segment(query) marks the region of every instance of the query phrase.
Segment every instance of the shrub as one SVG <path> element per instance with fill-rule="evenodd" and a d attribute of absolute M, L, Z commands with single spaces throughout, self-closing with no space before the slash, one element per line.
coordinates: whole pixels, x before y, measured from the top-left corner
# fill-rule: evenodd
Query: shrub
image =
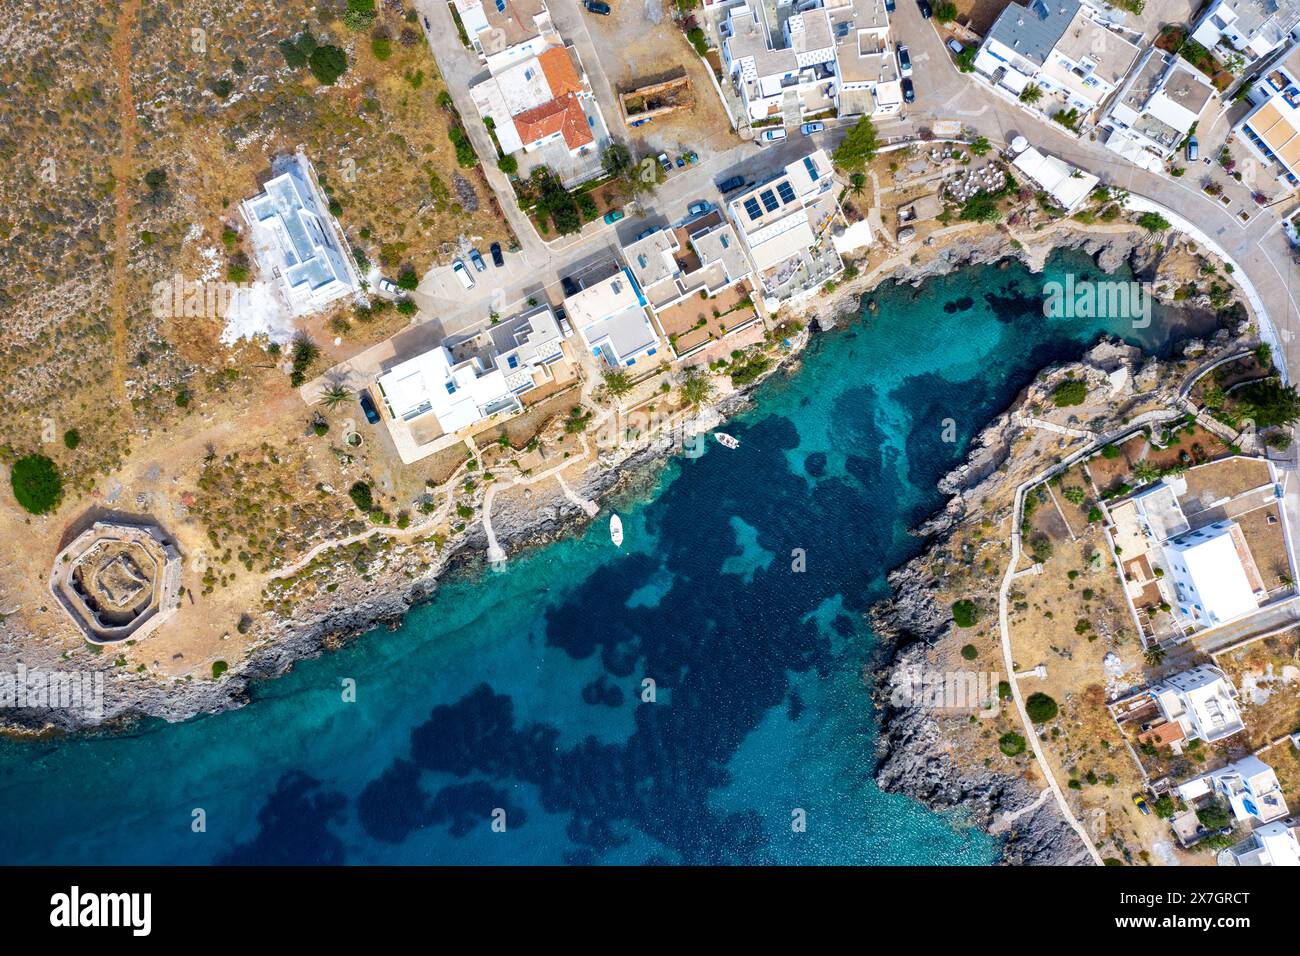
<path fill-rule="evenodd" d="M 342 21 L 349 29 L 359 32 L 364 31 L 369 28 L 376 18 L 375 0 L 348 0 L 347 7 L 342 16 Z"/>
<path fill-rule="evenodd" d="M 419 281 L 419 277 L 414 268 L 410 266 L 405 266 L 400 272 L 396 283 L 400 289 L 407 291 L 413 291 L 418 287 Z"/>
<path fill-rule="evenodd" d="M 507 155 L 502 157 L 498 161 L 498 167 L 500 171 L 508 176 L 512 176 L 516 174 L 518 170 L 518 162 L 516 157 L 512 155 Z"/>
<path fill-rule="evenodd" d="M 1053 719 L 1057 716 L 1059 710 L 1057 702 L 1051 697 L 1039 691 L 1029 696 L 1025 703 L 1026 711 L 1031 721 L 1036 724 L 1044 723 Z"/>
<path fill-rule="evenodd" d="M 396 303 L 396 310 L 400 315 L 407 316 L 414 315 L 418 310 L 417 304 L 410 298 L 404 297 Z"/>
<path fill-rule="evenodd" d="M 380 61 L 386 61 L 391 57 L 392 49 L 392 42 L 390 38 L 386 37 L 374 37 L 371 42 L 371 51 L 375 58 Z"/>
<path fill-rule="evenodd" d="M 1068 407 L 1082 404 L 1087 398 L 1087 385 L 1083 380 L 1067 379 L 1056 386 L 1052 393 L 1052 399 L 1055 406 L 1060 407 Z"/>
<path fill-rule="evenodd" d="M 936 20 L 941 23 L 951 22 L 957 18 L 958 12 L 956 5 L 950 0 L 944 0 L 934 7 L 933 15 Z"/>
<path fill-rule="evenodd" d="M 374 507 L 372 492 L 370 485 L 363 481 L 356 481 L 348 491 L 349 496 L 359 510 L 363 512 L 370 512 Z"/>
<path fill-rule="evenodd" d="M 955 624 L 960 627 L 966 628 L 974 626 L 978 619 L 978 609 L 974 601 L 967 599 L 955 601 L 951 608 Z"/>
<path fill-rule="evenodd" d="M 43 455 L 31 454 L 16 461 L 11 470 L 11 484 L 16 501 L 24 510 L 37 515 L 47 514 L 57 508 L 62 498 L 62 480 L 52 460 Z"/>
<path fill-rule="evenodd" d="M 1162 232 L 1168 230 L 1171 224 L 1162 216 L 1158 213 L 1154 212 L 1146 212 L 1139 216 L 1137 223 L 1142 229 L 1151 232 Z"/>
<path fill-rule="evenodd" d="M 302 51 L 297 44 L 289 40 L 283 40 L 278 43 L 278 47 L 283 56 L 286 63 L 291 69 L 298 69 L 308 64 L 308 54 Z"/>
<path fill-rule="evenodd" d="M 1098 506 L 1092 506 L 1089 511 L 1087 517 L 1088 523 L 1095 523 L 1104 520 L 1104 514 Z"/>
<path fill-rule="evenodd" d="M 1024 737 L 1014 732 L 1008 732 L 999 739 L 999 748 L 1003 754 L 1009 757 L 1014 757 L 1024 752 L 1026 744 Z"/>
<path fill-rule="evenodd" d="M 1229 825 L 1232 819 L 1230 812 L 1226 805 L 1218 800 L 1196 810 L 1196 815 L 1199 822 L 1208 829 L 1216 830 Z"/>
<path fill-rule="evenodd" d="M 65 432 L 63 440 L 66 447 L 70 450 L 75 450 L 79 445 L 82 439 L 77 428 L 71 428 Z"/>
<path fill-rule="evenodd" d="M 978 650 L 973 644 L 966 644 L 961 649 L 961 655 L 965 660 L 972 661 L 978 657 Z"/>
<path fill-rule="evenodd" d="M 213 662 L 211 670 L 213 679 L 219 679 L 228 669 L 228 664 L 223 660 L 217 660 Z"/>
<path fill-rule="evenodd" d="M 1119 458 L 1122 455 L 1119 449 L 1116 445 L 1110 444 L 1103 447 L 1101 455 L 1104 459 L 1111 460 Z"/>

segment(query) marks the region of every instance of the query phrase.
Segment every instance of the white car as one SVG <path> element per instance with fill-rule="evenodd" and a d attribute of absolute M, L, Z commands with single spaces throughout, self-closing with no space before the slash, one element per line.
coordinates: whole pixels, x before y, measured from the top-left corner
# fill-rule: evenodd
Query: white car
<path fill-rule="evenodd" d="M 476 281 L 465 265 L 460 259 L 456 259 L 452 265 L 453 272 L 462 285 L 467 291 L 475 287 Z"/>
<path fill-rule="evenodd" d="M 897 56 L 901 77 L 910 77 L 912 74 L 912 65 L 909 52 L 905 44 L 898 44 L 897 49 Z"/>
<path fill-rule="evenodd" d="M 779 127 L 771 129 L 764 130 L 758 139 L 760 144 L 779 142 L 786 139 L 787 134 L 784 128 Z"/>
<path fill-rule="evenodd" d="M 400 291 L 398 287 L 392 280 L 381 277 L 378 282 L 378 289 L 382 293 L 396 297 L 400 295 Z"/>

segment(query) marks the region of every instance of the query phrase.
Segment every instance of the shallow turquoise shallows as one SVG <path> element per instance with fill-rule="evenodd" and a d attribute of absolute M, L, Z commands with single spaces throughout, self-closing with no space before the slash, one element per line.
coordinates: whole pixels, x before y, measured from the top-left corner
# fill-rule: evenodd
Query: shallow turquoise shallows
<path fill-rule="evenodd" d="M 621 553 L 609 543 L 606 512 L 583 534 L 511 559 L 505 573 L 476 573 L 447 583 L 396 632 L 378 631 L 262 687 L 244 710 L 178 725 L 148 724 L 132 735 L 0 747 L 0 863 L 784 863 L 981 864 L 996 858 L 996 843 L 951 815 L 941 815 L 873 787 L 874 716 L 861 673 L 874 642 L 862 615 L 885 592 L 884 573 L 919 550 L 908 530 L 942 504 L 934 482 L 962 459 L 968 440 L 1047 362 L 1074 357 L 1103 330 L 1132 337 L 1129 321 L 1043 319 L 1041 277 L 1014 266 L 973 268 L 915 289 L 884 286 L 873 295 L 878 309 L 852 328 L 816 338 L 798 372 L 760 387 L 756 408 L 727 426 L 743 443 L 734 451 L 711 442 L 702 458 L 670 461 L 652 488 L 611 503 L 622 515 L 627 540 Z M 1053 257 L 1046 278 L 1097 273 L 1089 259 Z M 1162 348 L 1169 331 L 1159 315 L 1142 344 Z M 356 680 L 357 702 L 344 703 L 340 689 L 344 678 Z M 646 678 L 654 681 L 654 702 L 642 701 Z M 202 809 L 206 831 L 193 831 L 196 809 Z M 942 441 L 950 418 L 959 441 Z"/>

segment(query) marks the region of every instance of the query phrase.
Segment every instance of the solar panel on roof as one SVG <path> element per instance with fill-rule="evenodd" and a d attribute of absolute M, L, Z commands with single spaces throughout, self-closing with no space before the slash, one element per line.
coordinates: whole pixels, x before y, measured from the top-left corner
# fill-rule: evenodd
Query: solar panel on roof
<path fill-rule="evenodd" d="M 778 192 L 782 203 L 787 204 L 793 203 L 795 199 L 795 195 L 792 185 L 787 181 L 782 181 L 778 187 Z"/>
<path fill-rule="evenodd" d="M 762 201 L 766 211 L 774 211 L 779 208 L 779 204 L 774 193 L 770 188 L 762 192 L 759 197 Z"/>
<path fill-rule="evenodd" d="M 744 201 L 745 209 L 751 220 L 757 220 L 762 215 L 757 201 L 752 196 Z"/>
<path fill-rule="evenodd" d="M 819 178 L 819 174 L 815 165 L 810 156 L 805 156 L 803 162 L 808 173 L 812 181 L 816 182 Z"/>

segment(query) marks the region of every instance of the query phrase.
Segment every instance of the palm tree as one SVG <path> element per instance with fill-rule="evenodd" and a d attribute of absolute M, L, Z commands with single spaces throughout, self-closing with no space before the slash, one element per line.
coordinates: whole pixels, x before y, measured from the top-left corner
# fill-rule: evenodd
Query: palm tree
<path fill-rule="evenodd" d="M 851 192 L 855 195 L 860 195 L 865 187 L 866 179 L 865 175 L 861 172 L 855 172 L 850 177 L 850 186 Z"/>
<path fill-rule="evenodd" d="M 691 368 L 686 374 L 680 386 L 680 394 L 683 404 L 692 407 L 696 407 L 708 401 L 712 394 L 714 388 L 705 375 L 701 374 L 697 369 Z"/>
<path fill-rule="evenodd" d="M 1029 104 L 1035 103 L 1042 97 L 1043 93 L 1042 88 L 1034 84 L 1029 84 L 1024 88 L 1019 97 L 1022 102 Z"/>
<path fill-rule="evenodd" d="M 607 369 L 603 375 L 604 384 L 610 395 L 618 400 L 633 389 L 634 384 L 626 372 L 618 369 Z"/>
<path fill-rule="evenodd" d="M 341 383 L 335 382 L 324 389 L 321 394 L 321 400 L 325 407 L 332 410 L 347 400 L 351 396 L 351 392 Z"/>

